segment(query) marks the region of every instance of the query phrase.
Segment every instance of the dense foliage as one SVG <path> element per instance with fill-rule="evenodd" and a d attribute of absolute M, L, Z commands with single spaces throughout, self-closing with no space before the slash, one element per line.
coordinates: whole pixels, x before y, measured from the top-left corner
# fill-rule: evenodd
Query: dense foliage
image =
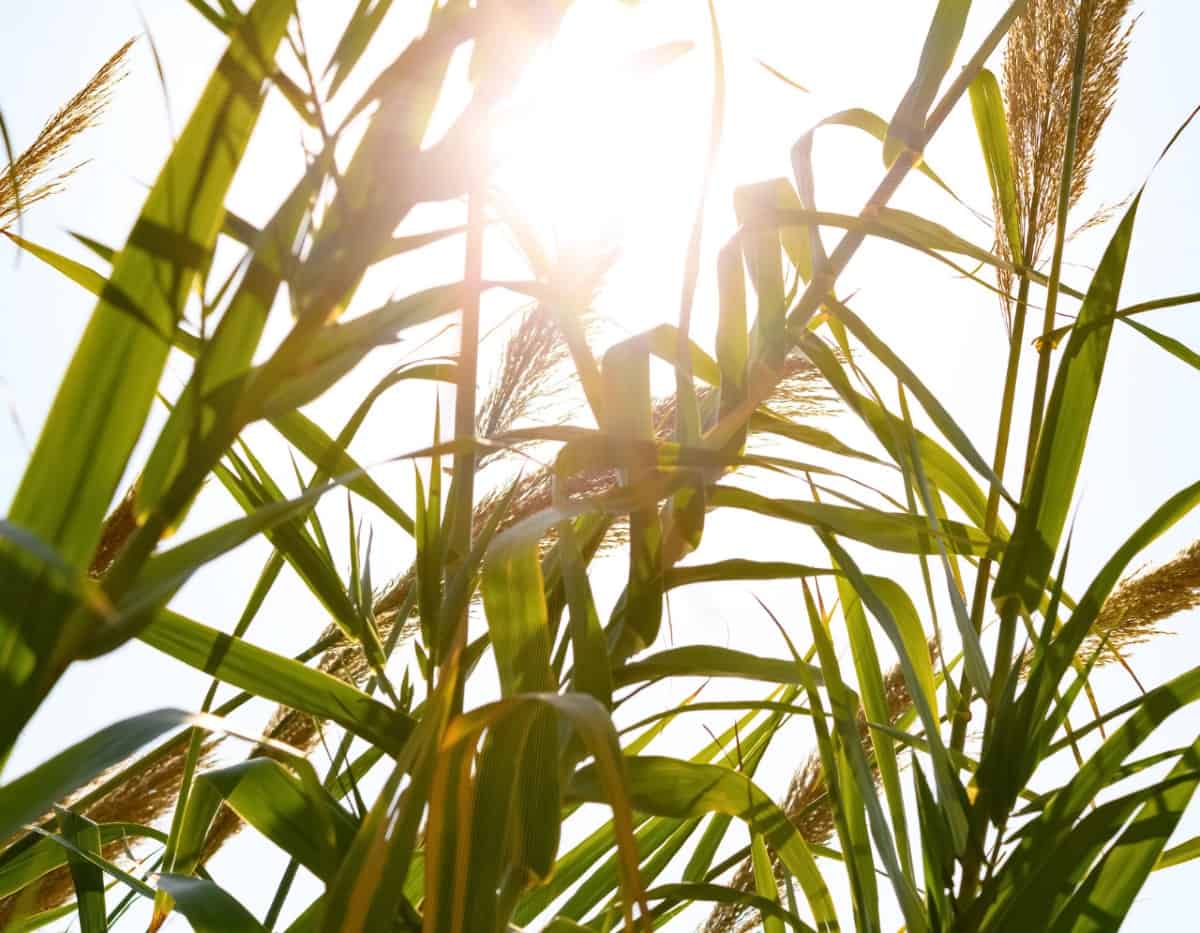
<path fill-rule="evenodd" d="M 1135 326 L 1174 354 L 1191 352 L 1140 324 L 1139 313 L 1196 300 L 1189 294 L 1122 308 L 1119 295 L 1141 194 L 1126 203 L 1085 289 L 1067 285 L 1062 251 L 1131 38 L 1127 0 L 1015 0 L 977 48 L 958 54 L 970 0 L 939 0 L 911 82 L 890 119 L 851 109 L 814 126 L 792 149 L 793 175 L 738 190 L 737 224 L 711 264 L 703 262 L 703 199 L 688 249 L 678 323 L 620 338 L 600 353 L 588 307 L 611 256 L 554 258 L 489 182 L 488 137 L 511 91 L 567 13 L 571 0 L 439 0 L 424 31 L 350 103 L 337 97 L 386 22 L 391 0 L 360 0 L 329 62 L 310 62 L 292 0 L 189 2 L 229 42 L 123 245 L 80 263 L 23 238 L 13 221 L 61 184 L 53 165 L 70 138 L 98 118 L 124 48 L 0 179 L 0 223 L 11 240 L 97 297 L 0 532 L 0 763 L 67 667 L 136 639 L 215 678 L 199 712 L 164 709 L 119 722 L 0 787 L 0 925 L 17 931 L 73 915 L 86 933 L 110 928 L 139 897 L 153 901 L 155 927 L 177 911 L 198 931 L 275 930 L 301 866 L 321 890 L 287 930 L 568 931 L 657 928 L 703 905 L 709 930 L 880 930 L 897 910 L 907 930 L 1116 930 L 1150 873 L 1200 855 L 1196 841 L 1166 846 L 1200 779 L 1200 742 L 1144 758 L 1137 751 L 1170 715 L 1200 698 L 1200 666 L 1105 712 L 1088 676 L 1200 599 L 1200 549 L 1128 578 L 1135 556 L 1200 503 L 1200 482 L 1177 492 L 1132 533 L 1081 594 L 1066 591 L 1067 524 L 1114 326 Z M 1011 349 L 993 451 L 979 452 L 940 400 L 838 293 L 838 278 L 867 236 L 949 264 L 1001 297 Z M 985 247 L 887 202 L 914 170 L 941 180 L 921 158 L 927 143 L 958 106 L 971 109 L 994 202 L 995 242 Z M 778 623 L 785 656 L 704 644 L 665 646 L 665 594 L 678 587 L 789 580 L 799 609 Z M 225 204 L 267 94 L 282 95 L 319 143 L 268 224 L 252 226 Z M 349 449 L 376 400 L 432 382 L 452 391 L 454 412 L 411 454 L 415 490 L 390 488 Z M 232 635 L 170 609 L 175 593 L 206 564 L 260 535 L 274 547 Z M 857 217 L 817 210 L 811 149 L 822 125 L 853 127 L 884 152 L 883 177 Z M 373 348 L 455 323 L 458 352 L 406 363 L 370 389 L 336 437 L 305 414 L 305 406 L 348 378 Z M 252 916 L 204 866 L 243 824 L 292 858 L 265 919 Z M 304 582 L 329 622 L 307 651 L 289 658 L 254 644 L 246 632 L 286 564 Z M 828 560 L 704 559 L 707 515 L 742 512 L 765 530 L 791 522 L 815 536 Z M 463 244 L 458 280 L 348 312 L 365 275 L 382 262 L 451 241 Z M 778 802 L 755 784 L 755 772 L 784 723 L 809 722 L 814 746 Z M 411 536 L 416 557 L 387 587 L 375 586 L 364 513 Z M 312 470 L 291 498 L 249 445 L 250 426 L 268 425 Z M 170 539 L 206 483 L 220 484 L 246 514 L 178 543 Z M 737 716 L 706 748 L 662 754 L 667 725 L 696 709 Z M 527 304 L 497 360 L 480 357 L 484 293 Z M 522 249 L 530 274 L 500 283 L 484 278 L 485 229 L 496 226 Z M 269 727 L 238 760 L 217 752 L 241 731 L 225 717 L 252 699 L 279 704 Z M 688 676 L 768 683 L 759 699 L 643 691 Z M 470 54 L 470 98 L 432 143 L 429 131 L 457 55 Z M 692 302 L 700 279 L 719 285 L 719 326 L 711 348 L 692 341 Z M 711 3 L 713 83 L 709 175 L 725 118 L 719 10 Z M 463 225 L 396 234 L 422 204 L 464 201 Z M 856 448 L 812 421 L 833 403 L 873 435 L 873 453 Z M 335 490 L 351 502 L 349 542 L 330 545 L 316 504 Z M 921 598 L 867 562 L 880 551 L 912 563 Z M 595 598 L 596 565 L 628 563 L 616 600 Z M 134 460 L 160 392 L 170 399 L 166 422 Z M 1021 379 L 1033 386 L 1028 438 L 1014 428 Z M 162 376 L 171 354 L 191 361 L 188 383 L 176 392 Z M 586 413 L 563 422 L 549 397 L 579 393 Z M 1068 751 L 1078 764 L 1048 787 L 1043 763 Z M 672 393 L 653 396 L 652 360 L 674 372 Z M 219 242 L 241 256 L 228 273 L 212 261 Z M 652 50 L 645 66 L 668 65 L 680 47 Z M 1058 328 L 1057 306 L 1078 300 L 1078 316 Z M 983 65 L 1003 49 L 1003 84 Z M 287 322 L 282 340 L 266 341 L 268 320 Z M 216 705 L 218 681 L 241 692 Z M 309 755 L 331 735 L 330 759 Z"/>

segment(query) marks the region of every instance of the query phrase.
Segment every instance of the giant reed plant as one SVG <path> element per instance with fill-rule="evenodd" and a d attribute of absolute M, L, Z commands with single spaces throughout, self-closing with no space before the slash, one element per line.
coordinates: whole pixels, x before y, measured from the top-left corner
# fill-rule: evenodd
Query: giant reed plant
<path fill-rule="evenodd" d="M 939 2 L 912 80 L 890 121 L 857 109 L 822 122 L 793 151 L 794 174 L 737 191 L 737 228 L 706 267 L 701 207 L 689 241 L 678 327 L 661 326 L 601 345 L 588 311 L 610 255 L 585 268 L 545 259 L 513 205 L 491 188 L 486 143 L 508 95 L 571 3 L 435 2 L 425 29 L 350 102 L 340 96 L 378 38 L 391 3 L 359 2 L 328 64 L 311 60 L 294 2 L 257 0 L 247 8 L 191 1 L 229 43 L 129 235 L 103 272 L 11 234 L 15 242 L 96 295 L 97 303 L 9 510 L 0 544 L 0 762 L 65 669 L 135 639 L 214 678 L 197 714 L 165 709 L 120 722 L 0 786 L 0 923 L 26 930 L 74 912 L 88 932 L 112 927 L 136 898 L 153 903 L 153 928 L 179 913 L 198 930 L 267 930 L 328 930 L 647 930 L 714 907 L 708 929 L 882 929 L 885 903 L 895 904 L 908 930 L 1117 929 L 1151 870 L 1188 862 L 1196 844 L 1165 847 L 1200 778 L 1197 744 L 1138 760 L 1136 750 L 1168 716 L 1200 696 L 1196 669 L 1103 713 L 1088 677 L 1200 602 L 1195 546 L 1154 569 L 1127 574 L 1135 555 L 1200 502 L 1197 485 L 1168 499 L 1078 594 L 1062 584 L 1063 535 L 1114 324 L 1195 295 L 1117 306 L 1140 195 L 1129 202 L 1086 290 L 1063 282 L 1067 221 L 1084 190 L 1131 36 L 1122 0 L 1016 0 L 954 71 L 970 2 Z M 1010 321 L 1010 355 L 992 460 L 985 460 L 942 402 L 839 295 L 838 277 L 868 235 L 892 239 L 924 258 L 992 266 Z M 887 204 L 937 131 L 969 94 L 996 211 L 994 251 Z M 786 656 L 709 645 L 663 646 L 667 595 L 673 588 L 788 580 L 803 611 L 780 622 Z M 266 95 L 279 93 L 319 142 L 292 190 L 261 229 L 242 221 L 225 200 Z M 454 387 L 454 412 L 410 458 L 420 464 L 410 496 L 355 460 L 349 448 L 382 394 L 413 392 L 415 379 Z M 811 153 L 817 128 L 851 124 L 883 141 L 887 171 L 858 216 L 817 211 Z M 172 611 L 172 596 L 209 561 L 262 534 L 274 549 L 232 635 Z M 402 364 L 371 389 L 334 435 L 301 411 L 381 344 L 455 323 L 457 352 Z M 6 172 L 0 223 L 53 190 L 45 170 L 73 131 L 93 121 L 123 51 Z M 207 861 L 243 825 L 291 857 L 262 919 L 234 900 Z M 819 564 L 714 556 L 704 530 L 730 512 L 805 528 L 828 557 Z M 388 258 L 452 239 L 463 243 L 462 275 L 360 311 L 361 280 Z M 247 635 L 286 564 L 314 596 L 314 643 L 294 659 L 258 647 Z M 796 719 L 811 725 L 813 743 L 778 805 L 755 782 L 762 762 Z M 381 588 L 357 518 L 365 509 L 411 536 L 416 557 Z M 246 515 L 177 544 L 168 540 L 206 483 L 221 484 Z M 313 468 L 291 498 L 252 447 L 246 429 L 264 423 Z M 195 362 L 146 456 L 133 459 L 172 347 Z M 660 736 L 675 719 L 701 710 L 738 716 L 703 748 L 668 754 Z M 508 224 L 530 259 L 526 281 L 485 279 L 488 227 Z M 661 700 L 676 677 L 767 681 L 765 698 Z M 471 57 L 469 100 L 438 139 L 426 139 L 458 53 Z M 722 133 L 725 77 L 717 7 L 711 4 L 714 97 L 705 189 Z M 492 362 L 487 291 L 531 301 Z M 691 310 L 699 281 L 717 285 L 720 323 L 711 349 L 692 341 Z M 464 224 L 395 236 L 418 205 L 464 201 Z M 872 573 L 875 550 L 909 556 L 926 587 L 920 610 L 903 582 Z M 833 399 L 873 437 L 862 451 L 814 421 Z M 320 500 L 335 488 L 351 497 L 350 540 L 331 546 Z M 256 699 L 278 705 L 264 733 L 243 736 L 226 716 Z M 621 593 L 593 594 L 597 564 L 628 562 Z M 1014 410 L 1021 378 L 1033 383 L 1029 437 L 1016 437 Z M 319 892 L 303 910 L 289 906 L 300 866 L 317 878 Z M 651 395 L 651 358 L 675 369 L 674 394 Z M 219 239 L 242 257 L 227 279 L 211 260 Z M 1036 307 L 1045 313 L 1037 347 L 1031 351 L 1024 319 Z M 1065 777 L 1042 765 L 1069 749 L 1079 766 Z M 280 315 L 287 336 L 260 348 L 268 316 Z M 1081 300 L 1075 320 L 1055 328 L 1062 295 Z M 983 65 L 1004 44 L 1004 88 Z M 481 696 L 480 665 L 495 666 L 498 684 Z M 589 823 L 585 801 L 605 803 L 605 821 Z M 832 876 L 846 879 L 848 903 L 829 894 Z M 249 739 L 249 754 L 233 756 L 228 737 Z M 218 705 L 219 683 L 241 691 Z M 1137 783 L 1151 764 L 1170 773 Z"/>

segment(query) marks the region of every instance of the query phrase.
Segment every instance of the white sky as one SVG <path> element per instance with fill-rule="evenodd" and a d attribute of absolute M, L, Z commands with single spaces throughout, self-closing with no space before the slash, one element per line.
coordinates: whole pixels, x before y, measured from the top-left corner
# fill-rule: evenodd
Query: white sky
<path fill-rule="evenodd" d="M 700 0 L 648 0 L 635 9 L 609 0 L 580 0 L 544 70 L 548 82 L 521 143 L 505 147 L 513 193 L 566 242 L 585 240 L 599 230 L 622 231 L 623 254 L 597 307 L 619 333 L 675 319 L 684 249 L 706 144 L 710 64 L 706 5 Z M 732 232 L 731 189 L 738 184 L 789 173 L 788 150 L 796 137 L 823 116 L 856 105 L 890 115 L 913 70 L 934 2 L 717 0 L 728 66 L 728 115 L 705 241 L 710 252 Z M 1163 499 L 1197 477 L 1193 403 L 1198 375 L 1124 327 L 1115 328 L 1097 419 L 1085 460 L 1068 586 L 1078 593 L 1106 557 Z M 868 244 L 841 280 L 858 313 L 917 371 L 989 458 L 1006 351 L 997 303 L 983 290 L 953 278 L 948 269 L 886 245 Z M 25 218 L 25 236 L 90 262 L 67 228 L 119 245 L 170 143 L 168 113 L 146 41 L 142 41 L 105 122 L 80 142 L 75 155 L 92 160 L 65 193 Z M 0 504 L 9 499 L 92 304 L 88 296 L 51 270 L 0 245 Z M 1200 67 L 1192 47 L 1200 22 L 1200 7 L 1187 1 L 1145 3 L 1115 109 L 1080 216 L 1131 193 L 1196 99 Z M 17 149 L 120 43 L 143 28 L 132 0 L 42 0 L 7 10 L 0 45 L 0 105 Z M 65 745 L 123 716 L 164 705 L 198 706 L 207 680 L 133 643 L 106 658 L 72 668 L 22 737 L 6 774 L 11 777 Z M 1194 256 L 1200 191 L 1190 178 L 1200 153 L 1200 137 L 1193 131 L 1159 168 L 1142 203 L 1122 303 L 1197 290 Z M 180 0 L 152 0 L 141 8 L 163 59 L 171 119 L 180 127 L 222 47 L 221 37 Z M 677 641 L 709 641 L 778 655 L 785 649 L 746 589 L 723 587 L 672 598 L 672 633 Z M 274 97 L 229 202 L 252 221 L 264 221 L 299 172 L 296 123 Z M 822 208 L 855 212 L 883 172 L 876 144 L 848 129 L 830 129 L 817 140 L 817 197 Z M 231 628 L 268 551 L 259 540 L 199 573 L 174 605 L 208 624 Z M 801 529 L 719 517 L 699 558 L 787 553 L 790 560 L 822 560 L 814 539 Z M 286 573 L 251 632 L 255 640 L 285 654 L 307 645 L 324 624 L 319 609 L 294 577 Z M 983 209 L 990 202 L 968 108 L 958 109 L 928 151 L 929 162 L 969 204 Z M 218 879 L 261 916 L 285 859 L 247 832 L 211 866 Z M 374 413 L 353 451 L 366 464 L 427 442 L 430 426 L 410 413 L 430 408 L 403 388 Z M 461 246 L 449 244 L 371 275 L 359 306 L 458 276 Z M 613 91 L 591 77 L 607 62 L 678 37 L 697 41 L 697 49 L 650 80 Z M 1138 675 L 1151 684 L 1193 666 L 1200 637 L 1193 618 L 1177 620 L 1180 637 L 1160 639 L 1134 656 Z M 927 214 L 983 246 L 991 232 L 922 178 L 913 177 L 892 203 Z M 410 349 L 402 345 L 375 353 L 360 376 L 311 405 L 310 415 L 335 431 L 367 387 Z M 1186 868 L 1151 880 L 1126 928 L 1137 931 L 1170 921 L 1188 893 Z M 352 3 L 302 3 L 309 44 L 327 54 Z M 778 794 L 809 743 L 807 727 L 799 723 L 760 773 L 762 786 Z M 382 580 L 408 565 L 408 544 L 379 523 L 372 578 Z M 1070 245 L 1068 278 L 1083 284 L 1109 233 L 1097 230 Z M 1197 347 L 1200 325 L 1193 308 L 1148 315 L 1145 322 Z M 183 534 L 233 517 L 237 510 L 219 489 L 205 494 Z M 376 68 L 412 36 L 420 21 L 398 2 Z M 715 275 L 703 265 L 695 331 L 702 343 L 712 338 Z M 1164 558 L 1200 535 L 1200 516 L 1192 516 L 1157 543 L 1145 559 Z M 963 47 L 967 55 L 1000 12 L 999 0 L 976 0 Z M 678 749 L 696 748 L 722 720 L 692 715 L 676 728 Z M 752 590 L 795 625 L 796 588 L 775 583 Z M 451 205 L 419 211 L 409 220 L 412 231 L 457 221 L 459 208 Z M 871 556 L 869 569 L 901 577 L 919 606 L 924 603 L 909 566 Z M 1101 672 L 1099 694 L 1117 703 L 1132 690 L 1127 675 Z M 411 470 L 395 466 L 380 470 L 379 479 L 409 501 Z M 1176 717 L 1160 747 L 1194 739 L 1196 717 Z M 324 509 L 333 541 L 342 541 L 344 501 L 336 496 Z M 850 415 L 839 415 L 830 425 L 852 444 L 869 443 Z M 812 90 L 806 96 L 765 73 L 758 57 Z M 265 430 L 253 433 L 271 463 L 287 468 Z M 621 581 L 620 561 L 600 569 L 601 580 Z M 365 75 L 338 98 L 352 101 L 370 75 Z M 602 612 L 616 592 L 599 584 Z M 488 242 L 493 257 L 507 252 L 498 238 Z M 1180 833 L 1200 832 L 1194 813 Z M 297 892 L 289 903 L 297 911 L 309 899 Z M 779 494 L 802 496 L 794 481 Z M 261 724 L 265 705 L 245 720 Z"/>

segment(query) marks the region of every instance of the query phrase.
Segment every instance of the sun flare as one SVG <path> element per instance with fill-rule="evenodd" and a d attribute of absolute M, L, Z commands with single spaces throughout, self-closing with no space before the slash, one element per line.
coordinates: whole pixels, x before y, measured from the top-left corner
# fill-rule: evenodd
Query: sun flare
<path fill-rule="evenodd" d="M 641 48 L 631 44 L 625 18 L 630 12 L 592 6 L 567 19 L 559 36 L 536 60 L 512 98 L 493 135 L 494 187 L 559 257 L 588 258 L 626 244 L 630 239 L 658 241 L 657 256 L 680 247 L 697 197 L 707 141 L 711 89 L 689 83 L 706 75 L 689 60 L 698 54 L 692 42 L 680 38 Z M 661 239 L 669 235 L 681 241 L 667 246 Z"/>

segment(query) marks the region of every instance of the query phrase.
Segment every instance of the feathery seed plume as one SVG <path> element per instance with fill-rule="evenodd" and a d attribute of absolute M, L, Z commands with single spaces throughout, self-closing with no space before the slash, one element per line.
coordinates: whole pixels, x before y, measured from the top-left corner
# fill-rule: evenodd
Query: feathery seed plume
<path fill-rule="evenodd" d="M 1029 267 L 1037 267 L 1049 235 L 1056 223 L 1060 179 L 1066 143 L 1073 76 L 1073 50 L 1081 16 L 1091 11 L 1069 205 L 1075 207 L 1086 189 L 1095 158 L 1097 140 L 1112 108 L 1134 21 L 1125 21 L 1131 0 L 1031 0 L 1009 34 L 1002 70 L 1019 225 Z M 1000 270 L 1001 289 L 1011 294 L 1012 273 Z M 1007 255 L 1006 238 L 998 228 L 996 241 L 1000 250 Z M 1106 215 L 1105 208 L 1082 225 L 1081 230 Z"/>
<path fill-rule="evenodd" d="M 7 229 L 22 212 L 60 191 L 65 182 L 80 166 L 59 168 L 72 142 L 83 132 L 97 123 L 110 102 L 113 88 L 124 75 L 127 55 L 135 40 L 131 39 L 115 52 L 82 89 L 76 94 L 47 121 L 31 145 L 18 155 L 0 174 L 0 231 Z"/>

